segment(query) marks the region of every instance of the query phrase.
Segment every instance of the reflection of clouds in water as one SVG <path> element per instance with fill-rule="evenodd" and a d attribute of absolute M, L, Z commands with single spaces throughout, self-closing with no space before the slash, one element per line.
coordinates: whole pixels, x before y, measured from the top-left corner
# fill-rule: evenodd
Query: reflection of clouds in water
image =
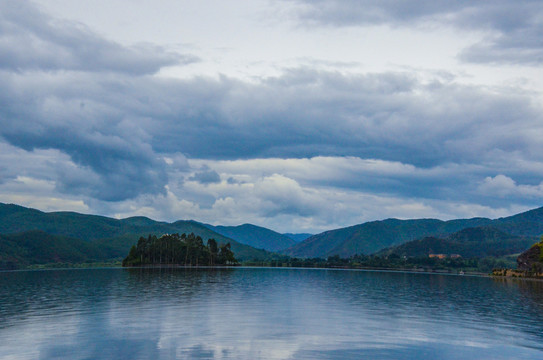
<path fill-rule="evenodd" d="M 104 318 L 102 313 L 79 316 L 71 315 L 67 317 L 61 316 L 41 318 L 10 328 L 8 334 L 2 333 L 2 345 L 0 345 L 0 358 L 4 359 L 4 354 L 17 354 L 13 359 L 114 359 L 125 358 L 129 359 L 148 358 L 160 358 L 156 345 L 157 340 L 153 338 L 151 329 L 147 328 L 149 338 L 132 336 L 126 332 L 127 328 L 111 327 Z"/>
<path fill-rule="evenodd" d="M 267 341 L 254 341 L 246 340 L 236 344 L 235 346 L 226 344 L 201 344 L 193 345 L 188 347 L 178 346 L 176 353 L 185 359 L 184 355 L 190 355 L 185 358 L 213 359 L 221 360 L 226 359 L 268 359 L 272 360 L 291 359 L 296 353 L 300 345 L 294 345 L 293 348 L 288 348 L 289 344 L 271 342 Z M 206 354 L 203 357 L 194 356 L 197 354 Z"/>
<path fill-rule="evenodd" d="M 297 324 L 298 331 L 293 331 L 287 327 L 282 332 L 279 325 L 276 330 L 271 330 L 274 326 L 274 319 L 279 324 L 283 323 L 280 317 L 262 319 L 261 326 L 243 321 L 244 326 L 214 322 L 213 319 L 220 318 L 221 307 L 213 307 L 207 312 L 196 317 L 198 322 L 189 327 L 193 335 L 176 336 L 175 332 L 178 322 L 170 320 L 180 316 L 174 308 L 162 314 L 162 331 L 158 346 L 166 349 L 177 344 L 176 354 L 184 354 L 195 349 L 200 352 L 203 348 L 212 359 L 235 359 L 239 358 L 254 359 L 260 358 L 273 359 L 285 359 L 298 358 L 299 354 L 311 353 L 334 354 L 357 354 L 371 350 L 382 350 L 386 353 L 393 350 L 433 347 L 454 343 L 455 345 L 485 348 L 489 346 L 482 343 L 464 343 L 459 339 L 466 336 L 467 332 L 456 327 L 448 328 L 440 324 L 423 323 L 420 318 L 409 316 L 405 318 L 387 319 L 366 313 L 360 308 L 357 314 L 342 313 L 336 309 L 315 308 L 314 304 L 302 300 L 306 306 L 304 311 L 298 312 L 292 322 Z M 248 312 L 240 307 L 227 306 L 231 311 L 228 316 L 233 319 L 247 318 Z M 349 304 L 336 304 L 336 306 L 349 308 Z M 383 319 L 388 322 L 384 327 Z M 474 338 L 481 335 L 474 333 Z M 338 353 L 338 348 L 344 349 Z"/>
<path fill-rule="evenodd" d="M 138 340 L 114 338 L 101 339 L 98 341 L 92 341 L 93 337 L 91 337 L 86 341 L 78 338 L 76 342 L 69 344 L 52 345 L 43 351 L 40 358 L 49 359 L 117 359 L 124 358 L 129 359 L 158 358 L 159 353 L 153 340 L 139 339 Z"/>
<path fill-rule="evenodd" d="M 17 354 L 16 359 L 55 358 L 87 359 L 138 358 L 170 359 L 175 358 L 226 359 L 297 359 L 420 358 L 463 359 L 486 357 L 496 359 L 517 358 L 534 359 L 541 354 L 536 340 L 541 338 L 541 325 L 536 322 L 522 322 L 523 318 L 535 315 L 536 320 L 542 321 L 529 307 L 524 308 L 524 313 L 513 316 L 506 313 L 516 305 L 526 303 L 515 286 L 497 284 L 488 279 L 473 279 L 431 275 L 305 270 L 238 269 L 225 272 L 183 271 L 139 271 L 84 272 L 71 276 L 79 288 L 68 291 L 47 291 L 47 277 L 43 277 L 44 286 L 38 288 L 41 298 L 56 302 L 57 306 L 48 310 L 39 306 L 24 308 L 25 314 L 0 330 L 0 359 L 9 354 Z M 10 303 L 9 297 L 4 297 L 3 310 L 7 320 L 14 319 L 5 314 L 22 307 Z M 495 326 L 509 321 L 506 327 Z"/>

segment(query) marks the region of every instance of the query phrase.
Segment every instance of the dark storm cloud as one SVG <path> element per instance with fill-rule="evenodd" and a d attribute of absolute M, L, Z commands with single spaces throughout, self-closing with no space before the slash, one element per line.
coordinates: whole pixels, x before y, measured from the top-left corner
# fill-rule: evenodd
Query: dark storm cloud
<path fill-rule="evenodd" d="M 0 109 L 1 136 L 11 144 L 26 150 L 41 149 L 57 149 L 70 156 L 73 164 L 59 163 L 55 165 L 58 174 L 57 187 L 64 192 L 83 194 L 103 200 L 116 201 L 134 197 L 142 193 L 162 193 L 167 180 L 163 161 L 157 157 L 148 141 L 147 135 L 131 117 L 133 113 L 122 112 L 115 109 L 126 99 L 115 95 L 124 76 L 140 76 L 154 73 L 164 66 L 180 64 L 196 60 L 193 56 L 169 53 L 158 47 L 145 45 L 126 47 L 102 38 L 82 25 L 53 19 L 26 1 L 8 1 L 0 2 L 0 76 L 1 82 Z"/>
<path fill-rule="evenodd" d="M 190 93 L 183 83 L 171 90 L 180 101 L 168 108 L 172 113 L 156 114 L 157 125 L 149 130 L 158 141 L 155 147 L 160 152 L 180 151 L 192 158 L 203 158 L 310 157 L 320 155 L 353 156 L 398 161 L 426 167 L 448 162 L 467 162 L 478 161 L 494 150 L 530 152 L 533 146 L 540 146 L 526 138 L 527 129 L 538 128 L 539 110 L 525 97 L 513 94 L 498 94 L 473 87 L 438 82 L 423 83 L 408 75 L 391 73 L 351 76 L 330 72 L 318 72 L 306 69 L 297 69 L 252 86 L 224 78 L 219 81 L 197 82 L 190 85 Z M 195 93 L 191 90 L 203 87 L 208 90 Z"/>
<path fill-rule="evenodd" d="M 543 7 L 539 0 L 527 0 L 513 1 L 507 0 L 485 1 L 464 1 L 430 0 L 426 1 L 396 0 L 292 0 L 302 5 L 299 14 L 302 20 L 310 24 L 318 25 L 345 26 L 389 25 L 390 27 L 419 25 L 424 23 L 447 24 L 457 27 L 462 30 L 476 30 L 489 31 L 493 32 L 481 42 L 470 47 L 460 54 L 460 58 L 465 61 L 480 63 L 503 63 L 537 65 L 543 63 L 543 23 L 541 19 L 543 15 Z"/>
<path fill-rule="evenodd" d="M 149 77 L 115 77 L 80 74 L 11 74 L 0 71 L 0 135 L 11 144 L 29 150 L 36 148 L 53 148 L 69 155 L 79 169 L 59 169 L 61 189 L 75 193 L 80 192 L 106 200 L 119 200 L 143 193 L 159 193 L 168 181 L 163 156 L 182 152 L 190 158 L 221 159 L 310 157 L 319 155 L 352 156 L 402 162 L 426 168 L 447 164 L 477 164 L 512 154 L 525 160 L 536 159 L 543 150 L 536 134 L 542 132 L 541 110 L 524 95 L 508 91 L 501 94 L 474 87 L 436 81 L 427 84 L 407 74 L 391 73 L 352 76 L 296 68 L 280 76 L 249 84 L 223 77 L 219 79 L 166 80 Z M 391 179 L 389 188 L 410 190 Z M 204 176 L 195 180 L 206 181 L 212 178 Z"/>
<path fill-rule="evenodd" d="M 143 193 L 162 193 L 167 180 L 164 161 L 154 153 L 145 133 L 132 118 L 133 114 L 119 112 L 115 107 L 114 99 L 109 105 L 104 99 L 113 97 L 114 90 L 101 87 L 99 92 L 95 93 L 95 84 L 85 74 L 78 74 L 52 76 L 48 74 L 34 73 L 29 75 L 0 72 L 1 89 L 0 100 L 0 135 L 11 144 L 26 150 L 41 149 L 57 149 L 68 155 L 77 167 L 66 166 L 64 162 L 55 165 L 59 175 L 57 184 L 60 189 L 67 192 L 83 194 L 105 200 L 122 200 Z"/>
<path fill-rule="evenodd" d="M 18 71 L 33 70 L 47 70 L 110 71 L 136 75 L 141 74 L 151 74 L 166 66 L 196 61 L 194 56 L 170 53 L 157 46 L 143 45 L 125 47 L 113 42 L 103 39 L 82 25 L 73 23 L 54 20 L 26 1 L 22 0 L 5 0 L 0 3 L 0 68 Z"/>

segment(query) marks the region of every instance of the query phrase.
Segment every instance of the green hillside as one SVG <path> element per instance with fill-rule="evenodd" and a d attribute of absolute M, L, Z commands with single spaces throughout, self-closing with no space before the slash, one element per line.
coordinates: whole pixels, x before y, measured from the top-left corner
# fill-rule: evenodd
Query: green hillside
<path fill-rule="evenodd" d="M 12 234 L 23 233 L 34 230 L 39 230 L 45 233 L 92 243 L 98 245 L 113 258 L 124 258 L 132 245 L 136 243 L 140 236 L 171 234 L 176 233 L 193 233 L 205 239 L 214 238 L 218 243 L 223 244 L 230 242 L 232 250 L 237 258 L 241 260 L 259 260 L 268 259 L 274 256 L 266 251 L 253 248 L 217 233 L 194 221 L 178 221 L 173 223 L 159 222 L 143 217 L 133 217 L 120 220 L 101 216 L 80 214 L 72 212 L 55 212 L 47 213 L 17 205 L 0 203 L 0 234 Z M 77 246 L 82 246 L 79 241 Z"/>
<path fill-rule="evenodd" d="M 491 227 L 477 227 L 464 229 L 458 232 L 451 234 L 444 238 L 428 237 L 411 241 L 406 243 L 385 249 L 376 254 L 381 256 L 395 254 L 400 256 L 415 257 L 423 257 L 427 256 L 431 253 L 436 254 L 458 254 L 465 258 L 471 258 L 476 257 L 481 258 L 489 256 L 498 257 L 522 252 L 535 242 L 536 237 L 530 237 L 511 235 Z"/>
<path fill-rule="evenodd" d="M 336 255 L 347 257 L 357 254 L 372 254 L 385 248 L 426 237 L 443 238 L 462 229 L 486 226 L 490 226 L 505 233 L 520 236 L 538 236 L 543 233 L 543 207 L 509 217 L 494 220 L 483 218 L 461 219 L 446 221 L 431 219 L 401 220 L 395 219 L 389 219 L 381 221 L 375 221 L 330 231 L 315 235 L 292 247 L 283 251 L 287 255 L 299 257 L 326 257 Z"/>
<path fill-rule="evenodd" d="M 467 227 L 478 226 L 491 220 L 475 218 L 464 220 L 456 220 L 447 222 L 434 219 L 400 220 L 396 219 L 389 219 L 381 221 L 375 221 L 330 231 L 315 235 L 296 245 L 284 251 L 286 255 L 301 257 L 326 257 L 336 255 L 346 257 L 358 254 L 370 254 L 391 246 L 427 236 L 443 236 Z"/>
<path fill-rule="evenodd" d="M 518 235 L 531 236 L 538 236 L 543 234 L 543 207 L 542 207 L 508 217 L 496 219 L 492 222 L 492 226 L 497 228 L 507 233 Z"/>
<path fill-rule="evenodd" d="M 270 251 L 279 251 L 290 247 L 296 244 L 296 241 L 286 236 L 266 228 L 250 224 L 245 224 L 237 226 L 215 226 L 204 224 L 208 228 L 218 233 L 244 244 L 260 249 L 264 249 Z"/>
<path fill-rule="evenodd" d="M 121 221 L 115 219 L 99 216 L 91 215 L 87 215 L 71 212 L 56 212 L 46 213 L 33 209 L 11 204 L 0 204 L 0 234 L 7 234 L 18 233 L 31 230 L 40 230 L 52 234 L 74 237 L 83 240 L 92 240 L 114 235 L 119 235 L 123 233 L 128 232 Z"/>
<path fill-rule="evenodd" d="M 83 241 L 75 238 L 53 235 L 37 230 L 34 230 L 16 234 L 0 235 L 0 269 L 12 269 L 24 267 L 29 265 L 55 263 L 75 263 L 104 261 L 115 257 L 109 250 L 95 244 Z"/>
<path fill-rule="evenodd" d="M 193 233 L 205 239 L 214 238 L 220 244 L 230 243 L 237 260 L 268 260 L 278 257 L 274 254 L 256 247 L 272 250 L 290 246 L 281 253 L 297 257 L 325 257 L 337 255 L 347 257 L 357 254 L 372 254 L 384 249 L 419 239 L 428 238 L 426 242 L 434 241 L 432 251 L 439 252 L 442 245 L 444 249 L 456 249 L 456 253 L 469 252 L 466 246 L 474 246 L 475 251 L 480 244 L 471 239 L 478 239 L 498 252 L 509 251 L 517 244 L 523 244 L 526 238 L 538 236 L 543 232 L 543 207 L 509 217 L 492 220 L 484 218 L 463 219 L 444 221 L 433 219 L 400 220 L 392 219 L 371 222 L 329 231 L 312 236 L 297 244 L 286 236 L 264 228 L 248 224 L 232 227 L 203 225 L 195 221 L 160 222 L 144 217 L 133 217 L 120 220 L 101 216 L 80 214 L 72 212 L 54 212 L 48 213 L 16 205 L 0 203 L 0 235 L 23 234 L 29 237 L 30 242 L 24 246 L 5 237 L 0 238 L 3 259 L 11 256 L 25 264 L 32 260 L 26 257 L 33 241 L 38 237 L 46 239 L 43 235 L 28 235 L 37 230 L 56 237 L 48 238 L 51 244 L 72 254 L 72 259 L 84 259 L 83 261 L 122 259 L 141 236 L 171 234 Z M 492 228 L 493 233 L 465 235 L 470 232 L 460 232 L 465 228 Z M 492 249 L 488 247 L 480 251 L 487 253 Z M 254 247 L 241 242 L 252 243 Z M 469 236 L 464 239 L 454 237 Z"/>

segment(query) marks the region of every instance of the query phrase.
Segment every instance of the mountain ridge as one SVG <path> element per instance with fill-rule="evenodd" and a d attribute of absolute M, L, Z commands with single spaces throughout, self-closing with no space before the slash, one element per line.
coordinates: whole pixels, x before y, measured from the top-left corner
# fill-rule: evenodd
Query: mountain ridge
<path fill-rule="evenodd" d="M 99 244 L 117 257 L 123 257 L 140 236 L 146 236 L 150 234 L 160 235 L 168 233 L 194 233 L 206 240 L 213 237 L 220 243 L 230 242 L 235 255 L 242 260 L 249 259 L 261 260 L 273 255 L 269 252 L 243 243 L 244 241 L 263 248 L 273 246 L 285 255 L 297 257 L 319 257 L 323 258 L 336 255 L 347 257 L 357 254 L 373 254 L 387 248 L 427 237 L 443 238 L 467 228 L 474 228 L 483 226 L 492 227 L 506 234 L 525 237 L 538 236 L 543 232 L 543 207 L 506 217 L 491 219 L 479 217 L 468 219 L 457 219 L 445 221 L 431 218 L 402 220 L 393 218 L 372 221 L 343 228 L 329 230 L 309 237 L 298 244 L 287 236 L 266 228 L 250 224 L 244 224 L 237 226 L 216 226 L 200 223 L 194 220 L 179 220 L 171 223 L 158 221 L 142 216 L 136 216 L 123 219 L 116 219 L 98 215 L 90 215 L 67 211 L 53 212 L 46 212 L 13 204 L 0 204 L 0 234 L 12 234 L 35 230 L 39 230 L 52 235 L 78 239 Z"/>
<path fill-rule="evenodd" d="M 425 237 L 443 237 L 466 228 L 485 226 L 491 226 L 501 231 L 512 235 L 523 236 L 537 236 L 543 233 L 543 208 L 538 208 L 521 213 L 492 220 L 487 218 L 477 217 L 466 219 L 456 219 L 445 221 L 431 218 L 402 220 L 393 218 L 373 221 L 333 230 L 314 235 L 288 249 L 281 252 L 287 255 L 298 257 L 325 257 L 337 255 L 347 257 L 357 254 L 372 254 L 389 247 Z"/>
<path fill-rule="evenodd" d="M 48 234 L 63 237 L 79 239 L 86 242 L 97 242 L 117 257 L 125 257 L 131 246 L 142 236 L 146 237 L 150 234 L 159 235 L 170 233 L 194 233 L 202 237 L 206 241 L 210 238 L 214 238 L 220 243 L 231 243 L 232 250 L 239 259 L 264 259 L 272 256 L 269 252 L 240 243 L 235 240 L 217 233 L 194 221 L 188 220 L 179 220 L 173 223 L 162 222 L 143 217 L 132 217 L 124 219 L 116 219 L 98 215 L 90 215 L 73 212 L 46 212 L 13 204 L 6 204 L 0 203 L 0 234 L 6 235 L 24 233 L 29 231 L 38 230 Z"/>

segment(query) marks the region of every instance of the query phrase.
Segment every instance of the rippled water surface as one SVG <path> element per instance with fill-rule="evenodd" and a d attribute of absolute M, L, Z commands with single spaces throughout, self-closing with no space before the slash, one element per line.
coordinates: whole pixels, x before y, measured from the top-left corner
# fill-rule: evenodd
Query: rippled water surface
<path fill-rule="evenodd" d="M 501 281 L 488 278 L 387 272 L 289 269 L 236 268 L 219 270 L 153 269 L 110 269 L 0 272 L 0 359 L 258 359 L 543 359 L 543 283 L 534 281 Z"/>

